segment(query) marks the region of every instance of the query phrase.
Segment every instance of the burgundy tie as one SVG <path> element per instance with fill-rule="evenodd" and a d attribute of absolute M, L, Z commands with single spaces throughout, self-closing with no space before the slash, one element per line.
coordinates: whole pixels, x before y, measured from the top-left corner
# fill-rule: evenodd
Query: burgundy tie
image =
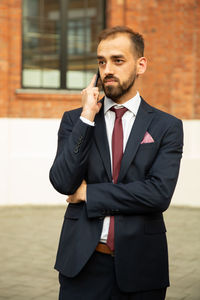
<path fill-rule="evenodd" d="M 121 162 L 123 154 L 123 132 L 122 121 L 122 117 L 127 110 L 127 108 L 123 107 L 124 108 L 115 109 L 113 106 L 110 110 L 114 111 L 116 115 L 114 127 L 112 137 L 112 158 L 113 178 L 113 183 L 117 183 L 118 176 L 120 171 Z M 112 251 L 114 250 L 114 216 L 111 216 L 110 219 L 109 231 L 108 233 L 107 244 Z"/>

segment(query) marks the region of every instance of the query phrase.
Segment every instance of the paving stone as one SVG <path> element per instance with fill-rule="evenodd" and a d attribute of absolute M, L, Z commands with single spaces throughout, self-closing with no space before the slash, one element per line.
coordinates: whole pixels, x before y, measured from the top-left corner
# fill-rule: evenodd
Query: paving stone
<path fill-rule="evenodd" d="M 60 232 L 61 227 L 66 206 L 21 206 L 15 207 L 10 206 L 0 207 L 0 267 L 0 300 L 57 300 L 59 287 L 58 280 L 58 273 L 53 269 Z M 170 207 L 165 213 L 169 249 L 171 286 L 167 291 L 167 295 L 166 300 L 200 300 L 200 208 L 178 207 Z"/>

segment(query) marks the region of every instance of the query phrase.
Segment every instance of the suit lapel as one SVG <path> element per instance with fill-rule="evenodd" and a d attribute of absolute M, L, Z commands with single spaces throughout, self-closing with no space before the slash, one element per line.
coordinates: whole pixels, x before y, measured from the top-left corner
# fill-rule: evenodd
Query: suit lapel
<path fill-rule="evenodd" d="M 128 170 L 129 167 L 134 158 L 134 157 L 148 127 L 154 116 L 154 114 L 152 108 L 142 99 L 141 98 L 141 103 L 134 123 L 128 140 L 122 160 L 121 165 L 120 174 L 119 172 L 118 182 L 122 181 L 123 178 Z"/>
<path fill-rule="evenodd" d="M 118 182 L 122 181 L 123 178 L 128 170 L 129 167 L 135 156 L 139 146 L 154 116 L 152 107 L 147 104 L 142 98 L 141 103 L 134 123 L 129 137 L 123 157 L 121 164 L 121 167 L 118 179 Z M 94 138 L 102 160 L 109 179 L 111 182 L 112 180 L 111 164 L 109 148 L 107 137 L 106 127 L 104 115 L 104 104 L 102 99 L 103 104 L 100 112 L 96 115 L 95 122 L 96 123 L 94 133 Z"/>
<path fill-rule="evenodd" d="M 111 164 L 109 148 L 107 137 L 106 127 L 104 115 L 104 104 L 103 104 L 99 113 L 96 115 L 95 122 L 94 138 L 98 149 L 105 168 L 108 176 L 109 180 L 112 181 Z M 102 101 L 103 103 L 103 98 Z"/>

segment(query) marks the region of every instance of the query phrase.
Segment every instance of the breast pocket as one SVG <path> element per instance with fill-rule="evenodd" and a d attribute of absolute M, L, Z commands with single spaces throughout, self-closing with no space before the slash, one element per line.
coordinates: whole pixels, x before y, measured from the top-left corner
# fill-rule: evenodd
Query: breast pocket
<path fill-rule="evenodd" d="M 151 143 L 146 143 L 140 144 L 139 149 L 137 150 L 142 150 L 154 148 L 155 150 L 157 147 L 157 142 L 156 141 Z"/>
<path fill-rule="evenodd" d="M 83 203 L 78 203 L 74 204 L 70 203 L 67 208 L 64 218 L 66 219 L 73 220 L 78 220 L 80 217 L 83 207 Z"/>
<path fill-rule="evenodd" d="M 138 179 L 141 178 L 145 178 L 155 159 L 157 155 L 158 151 L 158 145 L 155 141 L 154 143 L 151 143 L 141 144 L 138 149 L 133 161 L 133 169 L 137 170 L 138 172 Z"/>

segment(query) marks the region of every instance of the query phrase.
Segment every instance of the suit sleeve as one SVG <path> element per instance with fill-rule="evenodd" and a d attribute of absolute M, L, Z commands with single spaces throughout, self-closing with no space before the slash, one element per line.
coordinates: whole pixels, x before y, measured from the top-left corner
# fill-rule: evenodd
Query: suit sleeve
<path fill-rule="evenodd" d="M 127 183 L 119 183 L 115 184 L 111 183 L 107 183 L 87 184 L 87 210 L 89 218 L 103 217 L 103 216 L 119 214 L 142 214 L 156 212 L 162 212 L 166 210 L 170 203 L 176 184 L 179 172 L 180 162 L 182 156 L 183 138 L 183 133 L 182 122 L 176 118 L 176 122 L 169 127 L 162 139 L 159 150 L 155 159 L 144 180 L 139 180 Z"/>
<path fill-rule="evenodd" d="M 58 144 L 57 153 L 53 164 L 50 170 L 50 180 L 55 189 L 60 193 L 68 195 L 73 194 L 80 185 L 84 177 L 86 170 L 89 152 L 92 143 L 93 127 L 81 121 L 77 115 L 74 122 L 70 116 L 70 112 L 66 112 L 63 116 L 59 130 L 58 135 Z"/>

